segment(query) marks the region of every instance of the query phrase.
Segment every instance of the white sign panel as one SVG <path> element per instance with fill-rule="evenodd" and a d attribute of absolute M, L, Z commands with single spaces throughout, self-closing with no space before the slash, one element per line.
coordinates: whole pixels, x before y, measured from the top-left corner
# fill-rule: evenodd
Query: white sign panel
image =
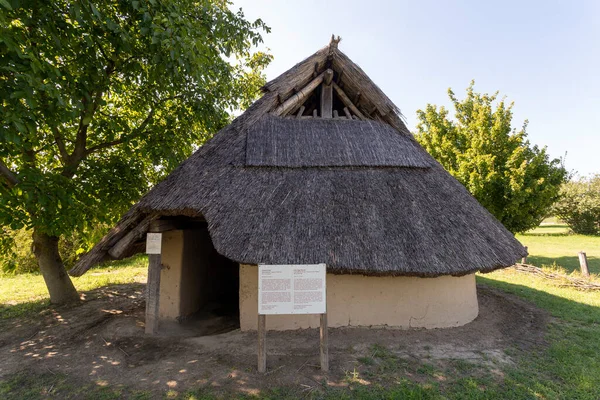
<path fill-rule="evenodd" d="M 149 254 L 161 254 L 162 233 L 147 233 L 146 249 L 146 253 Z"/>
<path fill-rule="evenodd" d="M 259 283 L 258 310 L 259 314 L 320 314 L 326 312 L 326 264 L 310 264 L 308 265 L 259 265 Z"/>

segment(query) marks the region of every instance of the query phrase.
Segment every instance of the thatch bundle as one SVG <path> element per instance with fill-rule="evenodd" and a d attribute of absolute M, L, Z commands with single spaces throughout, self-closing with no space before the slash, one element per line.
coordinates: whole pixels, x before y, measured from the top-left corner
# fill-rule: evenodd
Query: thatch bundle
<path fill-rule="evenodd" d="M 219 253 L 239 263 L 299 264 L 326 263 L 330 272 L 372 275 L 408 275 L 428 277 L 466 274 L 510 266 L 526 254 L 525 248 L 416 142 L 403 123 L 398 109 L 365 74 L 334 45 L 321 50 L 265 86 L 265 94 L 230 125 L 221 131 L 146 195 L 92 251 L 83 257 L 71 273 L 79 276 L 93 265 L 111 256 L 119 258 L 135 252 L 151 221 L 170 216 L 183 216 L 205 220 L 215 247 Z M 283 103 L 329 68 L 334 71 L 334 84 L 340 86 L 368 121 L 301 117 L 303 107 L 294 119 L 271 115 Z"/>

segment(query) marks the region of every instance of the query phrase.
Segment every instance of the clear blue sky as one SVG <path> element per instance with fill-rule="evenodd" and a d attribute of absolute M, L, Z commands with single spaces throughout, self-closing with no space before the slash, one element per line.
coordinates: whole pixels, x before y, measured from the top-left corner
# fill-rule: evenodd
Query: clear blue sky
<path fill-rule="evenodd" d="M 475 79 L 477 91 L 490 93 L 497 90 L 509 100 L 515 102 L 513 125 L 520 126 L 525 119 L 529 120 L 528 134 L 532 143 L 548 147 L 551 157 L 561 157 L 567 152 L 566 167 L 583 175 L 600 171 L 600 1 L 423 1 L 344 1 L 234 0 L 234 9 L 242 8 L 249 19 L 262 18 L 273 31 L 264 37 L 266 46 L 275 58 L 267 70 L 267 78 L 272 79 L 328 43 L 332 33 L 343 37 L 339 48 L 361 66 L 402 111 L 411 130 L 416 126 L 416 110 L 425 107 L 427 103 L 450 106 L 446 91 L 450 86 L 460 98 L 471 79 Z"/>

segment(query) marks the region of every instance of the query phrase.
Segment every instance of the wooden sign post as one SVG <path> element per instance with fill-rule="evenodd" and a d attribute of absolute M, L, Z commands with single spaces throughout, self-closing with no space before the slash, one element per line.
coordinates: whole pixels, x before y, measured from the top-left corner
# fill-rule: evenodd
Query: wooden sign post
<path fill-rule="evenodd" d="M 296 314 L 320 314 L 320 354 L 321 368 L 324 372 L 329 370 L 327 321 L 326 306 L 326 264 L 300 265 L 261 265 L 259 266 L 258 299 L 258 371 L 262 373 L 266 372 L 267 361 L 266 340 L 266 315 Z"/>
<path fill-rule="evenodd" d="M 327 315 L 328 314 L 324 313 L 320 315 L 320 358 L 321 370 L 325 371 L 329 370 L 328 343 L 328 334 L 327 319 Z"/>
<path fill-rule="evenodd" d="M 258 335 L 258 372 L 262 373 L 266 372 L 266 315 L 262 314 L 258 314 L 258 330 L 257 328 Z"/>

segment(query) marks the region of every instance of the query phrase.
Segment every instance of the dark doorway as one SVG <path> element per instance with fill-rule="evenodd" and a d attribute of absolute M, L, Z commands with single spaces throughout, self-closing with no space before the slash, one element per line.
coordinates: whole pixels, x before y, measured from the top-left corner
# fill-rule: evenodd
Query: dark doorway
<path fill-rule="evenodd" d="M 197 336 L 201 336 L 222 333 L 239 328 L 239 265 L 216 251 L 209 234 L 207 227 L 203 226 L 196 229 L 186 230 L 184 234 L 184 254 L 181 288 L 181 311 L 180 324 L 187 329 L 191 329 Z"/>

